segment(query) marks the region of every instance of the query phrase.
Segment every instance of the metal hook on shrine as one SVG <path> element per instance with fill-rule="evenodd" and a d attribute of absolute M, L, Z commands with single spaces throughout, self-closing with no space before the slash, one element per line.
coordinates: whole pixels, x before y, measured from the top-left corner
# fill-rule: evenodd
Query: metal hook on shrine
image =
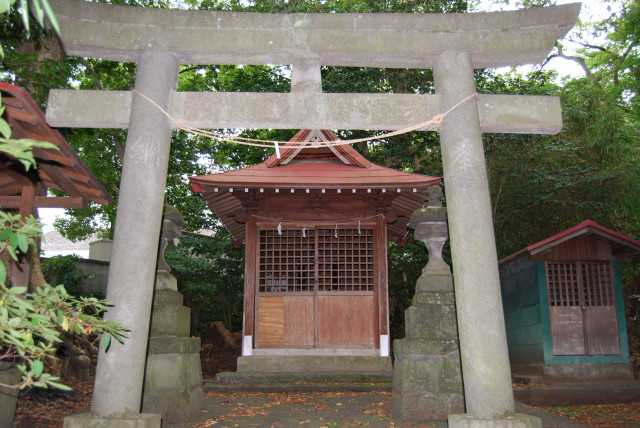
<path fill-rule="evenodd" d="M 280 222 L 277 227 L 277 229 L 278 235 L 282 235 L 282 229 L 281 222 Z"/>

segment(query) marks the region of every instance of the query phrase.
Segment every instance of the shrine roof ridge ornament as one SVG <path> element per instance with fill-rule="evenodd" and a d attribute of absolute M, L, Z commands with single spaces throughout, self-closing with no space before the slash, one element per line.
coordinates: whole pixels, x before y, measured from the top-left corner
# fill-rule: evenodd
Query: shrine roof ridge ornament
<path fill-rule="evenodd" d="M 149 50 L 165 50 L 173 53 L 181 64 L 290 64 L 299 56 L 313 56 L 322 65 L 333 66 L 430 68 L 441 53 L 451 50 L 468 52 L 474 68 L 509 66 L 543 62 L 557 39 L 563 38 L 576 22 L 581 3 L 504 12 L 428 14 L 322 14 L 269 14 L 244 12 L 190 11 L 107 5 L 79 0 L 58 0 L 50 3 L 61 27 L 61 41 L 68 55 L 100 58 L 108 60 L 137 62 L 142 52 Z"/>

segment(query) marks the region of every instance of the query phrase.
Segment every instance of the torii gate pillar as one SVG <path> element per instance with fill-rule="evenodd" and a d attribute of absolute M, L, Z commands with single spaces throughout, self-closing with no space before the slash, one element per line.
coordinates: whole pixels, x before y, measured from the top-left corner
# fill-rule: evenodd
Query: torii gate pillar
<path fill-rule="evenodd" d="M 139 97 L 133 100 L 121 183 L 107 293 L 107 300 L 116 305 L 107 312 L 108 319 L 117 320 L 132 329 L 127 335 L 125 346 L 113 340 L 107 353 L 101 346 L 94 390 L 92 408 L 93 413 L 102 417 L 119 417 L 112 423 L 143 427 L 160 426 L 161 415 L 140 413 L 150 320 L 153 288 L 148 286 L 154 282 L 157 251 L 162 219 L 162 212 L 172 129 L 166 117 L 157 107 Z M 167 109 L 171 92 L 176 90 L 179 67 L 176 57 L 167 51 L 145 51 L 138 62 L 135 89 Z M 98 421 L 89 414 L 82 414 L 66 419 L 65 426 L 88 426 Z M 140 192 L 139 187 L 142 182 L 146 183 L 145 192 Z"/>
<path fill-rule="evenodd" d="M 446 115 L 439 131 L 442 151 L 444 179 L 447 189 L 447 205 L 459 332 L 459 338 L 467 414 L 449 415 L 449 427 L 466 426 L 491 418 L 493 426 L 520 426 L 527 415 L 521 415 L 516 419 L 502 306 L 497 258 L 491 211 L 490 192 L 486 170 L 477 99 L 472 98 Z M 435 62 L 433 68 L 436 93 L 440 95 L 443 111 L 476 92 L 473 66 L 467 53 L 450 51 L 441 54 Z M 489 390 L 492 400 L 486 399 Z"/>

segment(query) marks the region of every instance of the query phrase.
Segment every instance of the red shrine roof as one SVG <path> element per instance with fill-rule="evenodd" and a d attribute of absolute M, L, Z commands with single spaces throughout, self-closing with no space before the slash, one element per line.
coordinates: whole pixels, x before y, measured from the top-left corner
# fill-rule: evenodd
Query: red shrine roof
<path fill-rule="evenodd" d="M 37 163 L 37 171 L 25 171 L 25 167 L 12 157 L 0 153 L 0 207 L 5 208 L 19 208 L 23 188 L 42 182 L 46 187 L 61 190 L 70 196 L 66 198 L 35 196 L 35 207 L 48 207 L 79 208 L 87 206 L 90 200 L 104 205 L 114 201 L 104 187 L 77 155 L 58 131 L 51 128 L 47 125 L 44 114 L 23 88 L 0 82 L 1 101 L 5 109 L 3 117 L 9 124 L 12 131 L 12 137 L 17 139 L 24 138 L 50 142 L 57 146 L 59 150 L 34 148 L 33 153 Z"/>
<path fill-rule="evenodd" d="M 612 252 L 617 256 L 622 257 L 640 252 L 640 242 L 622 234 L 602 226 L 591 220 L 586 220 L 581 223 L 573 227 L 534 244 L 528 246 L 524 249 L 510 256 L 500 260 L 500 266 L 507 264 L 525 255 L 533 255 L 542 253 L 557 245 L 572 239 L 582 236 L 593 236 L 599 239 L 607 241 L 612 245 Z"/>
<path fill-rule="evenodd" d="M 326 146 L 319 143 L 339 139 L 330 130 L 300 130 L 289 142 L 307 142 L 307 146 L 301 147 L 287 143 L 281 149 L 280 157 L 273 155 L 261 164 L 228 172 L 194 177 L 190 177 L 193 191 L 201 193 L 213 211 L 237 240 L 244 240 L 244 224 L 235 224 L 234 216 L 243 209 L 239 199 L 250 190 L 291 192 L 300 189 L 305 192 L 329 190 L 340 193 L 347 197 L 355 192 L 364 192 L 369 193 L 373 191 L 396 194 L 390 208 L 401 214 L 401 218 L 393 224 L 389 224 L 389 237 L 395 239 L 403 238 L 411 213 L 421 207 L 426 199 L 426 189 L 441 182 L 441 178 L 403 172 L 377 165 L 367 160 L 349 145 Z M 233 201 L 229 194 L 238 194 Z"/>

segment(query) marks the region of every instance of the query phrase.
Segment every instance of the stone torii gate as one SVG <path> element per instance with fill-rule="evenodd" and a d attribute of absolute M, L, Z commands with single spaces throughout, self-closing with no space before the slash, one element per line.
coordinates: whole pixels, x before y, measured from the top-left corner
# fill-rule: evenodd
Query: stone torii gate
<path fill-rule="evenodd" d="M 150 9 L 89 3 L 79 0 L 58 0 L 51 3 L 61 28 L 61 40 L 67 55 L 138 63 L 135 89 L 154 101 L 181 124 L 204 128 L 291 128 L 396 130 L 429 120 L 476 92 L 473 69 L 543 62 L 557 39 L 563 37 L 576 23 L 580 4 L 495 13 L 434 14 L 268 14 Z M 562 129 L 560 103 L 556 97 L 479 95 L 450 112 L 439 127 L 446 187 L 466 409 L 467 414 L 450 416 L 450 426 L 535 426 L 535 422 L 515 418 L 487 177 L 481 136 L 483 132 L 522 133 L 555 133 Z M 157 251 L 172 128 L 176 125 L 148 101 L 128 91 L 84 91 L 62 90 L 51 92 L 47 117 L 51 126 L 129 128 L 116 223 L 107 299 L 115 304 L 107 316 L 131 328 L 130 338 L 122 345 L 113 342 L 108 352 L 100 351 L 91 420 L 77 421 L 76 427 L 115 422 L 118 427 L 124 424 L 159 424 L 158 416 L 139 414 L 140 408 Z M 291 94 L 257 93 L 200 93 L 176 92 L 180 64 L 292 64 Z M 322 94 L 320 65 L 434 69 L 435 95 L 389 94 Z M 251 340 L 252 327 L 244 326 L 245 340 Z"/>

